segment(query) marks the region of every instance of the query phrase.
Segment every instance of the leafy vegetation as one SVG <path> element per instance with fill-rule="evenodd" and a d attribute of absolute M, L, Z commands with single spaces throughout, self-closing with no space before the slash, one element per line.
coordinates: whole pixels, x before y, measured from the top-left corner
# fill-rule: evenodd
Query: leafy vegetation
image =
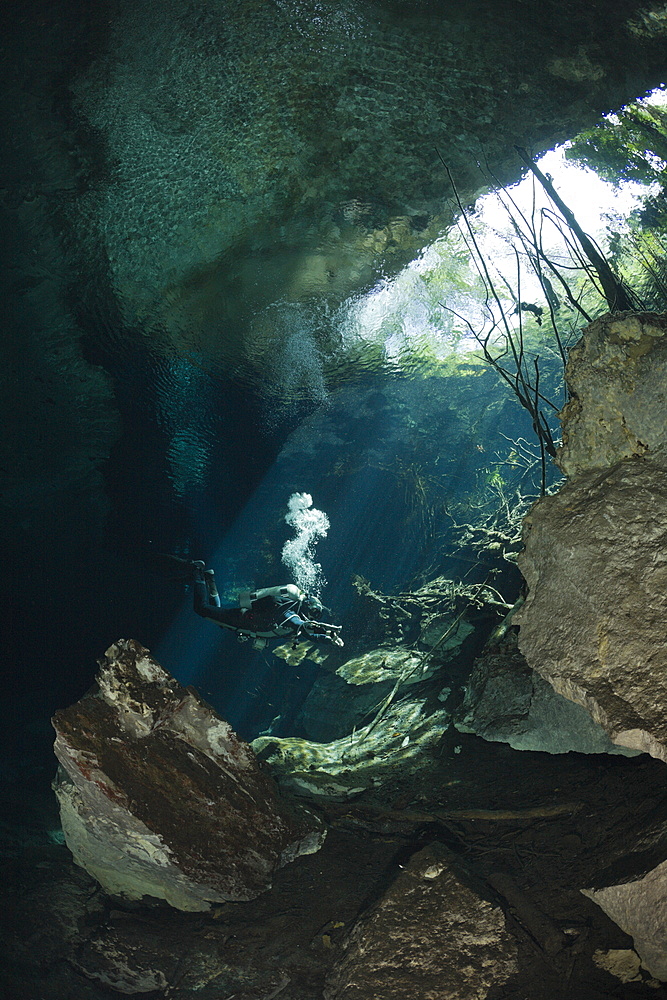
<path fill-rule="evenodd" d="M 646 187 L 641 206 L 626 219 L 610 216 L 607 234 L 609 260 L 632 287 L 643 308 L 661 311 L 667 309 L 667 107 L 656 102 L 667 100 L 667 94 L 660 93 L 650 100 L 633 102 L 614 114 L 606 116 L 592 128 L 582 133 L 569 143 L 565 155 L 571 161 L 588 168 L 617 188 L 628 182 L 638 183 Z"/>
<path fill-rule="evenodd" d="M 634 181 L 648 186 L 658 183 L 663 189 L 667 178 L 667 108 L 642 101 L 635 101 L 616 113 L 605 116 L 590 129 L 581 133 L 568 144 L 565 154 L 567 159 L 593 170 L 601 178 L 616 187 L 625 182 Z"/>

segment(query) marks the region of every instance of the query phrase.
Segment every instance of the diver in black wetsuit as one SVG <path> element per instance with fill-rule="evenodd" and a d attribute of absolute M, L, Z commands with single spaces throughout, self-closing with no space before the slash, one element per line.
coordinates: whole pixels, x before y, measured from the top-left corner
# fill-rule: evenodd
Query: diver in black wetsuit
<path fill-rule="evenodd" d="M 271 638 L 292 637 L 294 647 L 300 639 L 316 642 L 326 642 L 343 647 L 343 641 L 338 634 L 340 627 L 304 617 L 303 610 L 315 614 L 322 610 L 322 605 L 316 598 L 310 597 L 293 584 L 259 590 L 254 592 L 246 591 L 239 594 L 239 607 L 221 608 L 213 570 L 206 570 L 203 561 L 192 561 L 194 580 L 194 611 L 224 628 L 235 631 L 240 639 L 253 639 L 255 648 L 263 648 Z"/>

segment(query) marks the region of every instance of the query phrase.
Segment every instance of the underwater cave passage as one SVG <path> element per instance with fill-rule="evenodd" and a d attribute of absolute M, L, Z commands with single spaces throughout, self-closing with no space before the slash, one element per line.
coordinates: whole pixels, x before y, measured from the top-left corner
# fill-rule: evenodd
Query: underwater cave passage
<path fill-rule="evenodd" d="M 480 6 L 234 2 L 36 3 L 33 11 L 6 4 L 6 156 L 3 160 L 4 427 L 0 461 L 10 695 L 2 776 L 9 818 L 0 831 L 8 894 L 1 973 L 10 994 L 33 1000 L 100 1000 L 115 995 L 353 1000 L 454 995 L 492 1000 L 660 996 L 667 981 L 667 942 L 652 916 L 664 909 L 665 799 L 665 421 L 661 408 L 667 376 L 667 114 L 663 78 L 665 11 L 615 3 L 600 44 L 598 9 L 527 1 L 518 17 Z M 212 569 L 227 630 L 194 612 L 195 593 L 214 600 Z"/>

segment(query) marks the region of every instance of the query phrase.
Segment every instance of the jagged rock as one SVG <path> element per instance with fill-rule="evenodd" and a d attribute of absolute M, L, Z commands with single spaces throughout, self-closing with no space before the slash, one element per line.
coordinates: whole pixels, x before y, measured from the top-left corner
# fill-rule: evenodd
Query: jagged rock
<path fill-rule="evenodd" d="M 516 942 L 506 929 L 503 912 L 470 887 L 470 879 L 461 871 L 453 856 L 442 845 L 434 844 L 416 854 L 379 902 L 356 923 L 346 943 L 346 952 L 329 979 L 324 995 L 326 1000 L 402 1000 L 408 997 L 418 1000 L 483 1000 L 492 987 L 501 984 L 517 971 Z"/>
<path fill-rule="evenodd" d="M 581 340 L 570 352 L 565 376 L 572 396 L 562 412 L 563 438 L 557 461 L 560 468 L 570 477 L 593 468 L 605 468 L 625 458 L 651 453 L 667 447 L 667 422 L 665 418 L 665 387 L 667 383 L 667 316 L 654 313 L 616 313 L 600 317 L 587 327 Z"/>
<path fill-rule="evenodd" d="M 135 900 L 147 896 L 163 899 L 182 910 L 205 910 L 213 901 L 248 900 L 269 888 L 273 871 L 299 855 L 317 850 L 323 839 L 318 822 L 311 815 L 296 811 L 280 799 L 273 780 L 262 771 L 252 751 L 192 689 L 180 686 L 137 641 L 123 639 L 109 648 L 99 666 L 98 689 L 53 718 L 57 735 L 54 748 L 61 766 L 55 785 L 66 841 L 77 863 L 95 877 L 107 892 Z"/>
<path fill-rule="evenodd" d="M 605 913 L 627 933 L 632 936 L 635 948 L 641 959 L 643 967 L 658 980 L 667 981 L 667 860 L 636 881 L 594 890 L 581 891 L 603 909 Z"/>
<path fill-rule="evenodd" d="M 593 720 L 585 708 L 558 694 L 550 684 L 530 668 L 517 646 L 517 632 L 509 632 L 501 644 L 487 651 L 475 661 L 466 689 L 465 697 L 454 721 L 455 726 L 460 732 L 474 733 L 489 741 L 506 742 L 515 749 L 562 753 L 571 751 L 583 753 L 623 753 L 629 756 L 635 752 L 614 745 L 602 727 Z"/>
<path fill-rule="evenodd" d="M 519 645 L 530 666 L 543 676 L 559 693 L 584 706 L 615 743 L 667 760 L 667 534 L 667 463 L 658 458 L 626 460 L 608 470 L 588 472 L 567 483 L 558 494 L 541 499 L 525 520 L 525 549 L 518 561 L 530 589 L 525 605 L 514 618 L 520 625 Z"/>

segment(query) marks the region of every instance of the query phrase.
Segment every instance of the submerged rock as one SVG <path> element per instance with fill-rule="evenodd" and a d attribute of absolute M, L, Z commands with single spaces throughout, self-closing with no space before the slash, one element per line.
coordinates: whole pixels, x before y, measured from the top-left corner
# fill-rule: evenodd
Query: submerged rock
<path fill-rule="evenodd" d="M 520 626 L 519 645 L 528 662 L 558 693 L 584 706 L 609 735 L 613 742 L 667 760 L 667 554 L 667 436 L 664 407 L 667 388 L 667 316 L 650 313 L 605 315 L 590 325 L 571 354 L 565 374 L 573 397 L 561 414 L 564 441 L 557 461 L 570 478 L 557 494 L 540 499 L 523 523 L 525 548 L 517 561 L 529 587 L 528 598 L 515 620 Z"/>
<path fill-rule="evenodd" d="M 326 743 L 348 736 L 371 721 L 386 698 L 405 696 L 410 688 L 431 677 L 438 670 L 442 669 L 442 662 L 425 651 L 418 651 L 399 645 L 393 648 L 377 648 L 347 660 L 333 674 L 323 673 L 315 682 L 299 713 L 298 722 L 309 738 Z M 459 627 L 465 637 L 473 628 L 463 621 Z M 336 713 L 331 712 L 331 704 L 336 703 Z"/>
<path fill-rule="evenodd" d="M 54 748 L 61 766 L 55 784 L 66 842 L 76 860 L 110 893 L 133 899 L 157 897 L 182 910 L 206 910 L 211 902 L 251 899 L 270 887 L 273 871 L 300 855 L 318 850 L 324 837 L 317 819 L 282 802 L 272 779 L 262 771 L 252 751 L 192 689 L 183 688 L 136 641 L 123 639 L 106 650 L 97 679 L 98 689 L 53 718 L 57 735 Z"/>
<path fill-rule="evenodd" d="M 393 787 L 398 769 L 404 779 L 423 777 L 433 765 L 432 760 L 435 749 L 449 720 L 449 714 L 443 709 L 427 713 L 424 698 L 392 701 L 390 695 L 378 704 L 372 720 L 349 735 L 324 743 L 297 738 L 259 737 L 251 744 L 259 758 L 266 761 L 279 786 L 293 794 L 321 801 L 337 801 L 351 799 L 371 790 Z"/>
<path fill-rule="evenodd" d="M 494 986 L 499 986 L 518 970 L 516 939 L 506 930 L 504 913 L 477 892 L 453 855 L 438 843 L 415 854 L 380 901 L 356 923 L 346 943 L 346 953 L 335 969 L 325 990 L 325 1000 L 405 1000 L 408 996 L 424 1000 L 440 1000 L 445 996 L 454 1000 L 483 1000 Z"/>
<path fill-rule="evenodd" d="M 476 660 L 466 688 L 464 700 L 453 722 L 459 732 L 474 733 L 489 741 L 508 743 L 513 749 L 540 751 L 551 753 L 622 753 L 629 755 L 635 752 L 615 745 L 601 726 L 593 720 L 584 707 L 558 694 L 550 684 L 529 667 L 517 644 L 516 632 L 510 632 L 499 646 L 488 650 Z"/>
<path fill-rule="evenodd" d="M 582 890 L 582 892 L 600 906 L 608 916 L 633 938 L 635 948 L 641 959 L 642 966 L 658 980 L 667 981 L 667 860 L 636 881 L 594 890 Z"/>
<path fill-rule="evenodd" d="M 519 645 L 529 664 L 561 694 L 585 707 L 616 743 L 667 760 L 667 635 L 667 463 L 656 460 L 638 459 L 625 461 L 606 471 L 592 471 L 566 484 L 557 495 L 544 498 L 533 509 L 525 523 L 526 546 L 518 561 L 530 589 L 525 604 L 514 620 L 520 623 Z"/>

